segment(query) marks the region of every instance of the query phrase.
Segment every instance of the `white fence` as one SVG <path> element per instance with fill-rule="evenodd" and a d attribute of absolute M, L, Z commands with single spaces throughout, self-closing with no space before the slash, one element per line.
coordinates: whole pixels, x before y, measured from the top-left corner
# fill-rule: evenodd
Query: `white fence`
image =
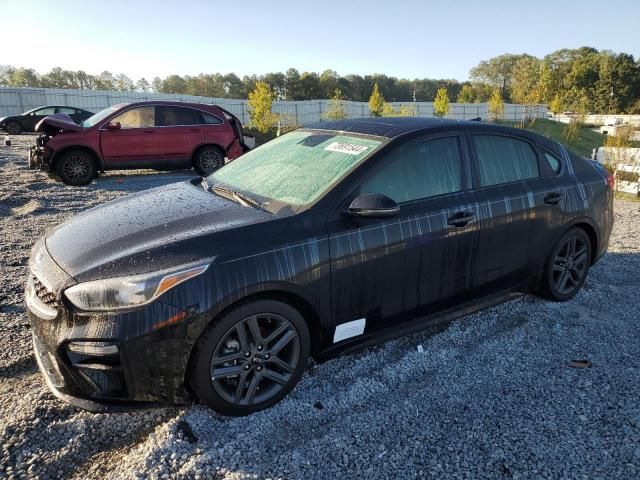
<path fill-rule="evenodd" d="M 0 88 L 0 116 L 18 114 L 35 107 L 46 105 L 60 105 L 73 106 L 95 112 L 114 104 L 150 100 L 159 100 L 182 101 L 196 103 L 213 103 L 219 105 L 239 117 L 244 124 L 249 120 L 246 100 L 215 98 L 177 94 L 146 93 L 113 91 L 32 88 Z M 311 100 L 307 101 L 275 101 L 272 110 L 277 113 L 286 113 L 297 125 L 307 125 L 320 121 L 329 106 L 330 100 Z M 488 105 L 483 103 L 465 104 L 451 103 L 448 117 L 456 119 L 489 118 Z M 526 117 L 546 118 L 548 109 L 544 106 L 536 106 L 526 109 L 521 105 L 505 104 L 502 119 L 509 120 L 520 120 Z M 349 119 L 369 116 L 368 102 L 344 101 L 344 108 Z M 419 117 L 433 117 L 433 102 L 393 102 L 392 105 L 397 108 L 401 105 L 413 105 Z"/>
<path fill-rule="evenodd" d="M 596 158 L 599 163 L 603 164 L 607 163 L 617 165 L 616 172 L 616 187 L 618 190 L 637 195 L 640 195 L 640 148 L 599 147 Z"/>

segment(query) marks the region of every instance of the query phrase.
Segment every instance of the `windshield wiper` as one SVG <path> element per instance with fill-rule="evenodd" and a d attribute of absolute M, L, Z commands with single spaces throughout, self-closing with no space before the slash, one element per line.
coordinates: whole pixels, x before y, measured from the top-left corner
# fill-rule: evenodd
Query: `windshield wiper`
<path fill-rule="evenodd" d="M 214 192 L 226 198 L 230 197 L 238 203 L 246 207 L 251 207 L 262 210 L 267 211 L 266 209 L 262 207 L 261 203 L 254 199 L 244 194 L 230 189 L 221 185 L 211 186 L 207 181 L 203 179 L 203 183 L 205 184 L 205 188 Z"/>

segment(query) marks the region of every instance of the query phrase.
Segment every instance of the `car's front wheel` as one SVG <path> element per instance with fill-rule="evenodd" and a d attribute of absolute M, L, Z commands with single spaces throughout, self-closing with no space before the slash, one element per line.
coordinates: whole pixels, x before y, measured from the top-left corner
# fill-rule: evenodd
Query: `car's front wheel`
<path fill-rule="evenodd" d="M 310 349 L 310 341 L 308 328 L 301 314 L 288 304 L 275 300 L 257 300 L 242 304 L 229 312 L 207 329 L 197 343 L 191 359 L 189 371 L 189 383 L 200 400 L 218 412 L 227 415 L 246 415 L 274 405 L 288 394 L 300 379 L 306 365 Z"/>
<path fill-rule="evenodd" d="M 207 176 L 223 166 L 225 163 L 225 157 L 224 153 L 220 148 L 212 146 L 206 146 L 197 151 L 194 157 L 194 167 L 198 174 L 204 177 Z"/>
<path fill-rule="evenodd" d="M 544 295 L 551 300 L 560 301 L 565 301 L 575 296 L 585 282 L 591 263 L 592 245 L 589 237 L 585 231 L 578 227 L 574 227 L 564 234 L 554 247 L 546 263 L 542 287 Z"/>
<path fill-rule="evenodd" d="M 96 166 L 92 155 L 85 151 L 81 150 L 73 150 L 63 154 L 56 164 L 56 172 L 61 180 L 66 184 L 76 186 L 82 186 L 90 183 L 96 175 Z"/>
<path fill-rule="evenodd" d="M 22 133 L 23 129 L 22 125 L 19 122 L 15 121 L 8 121 L 5 126 L 5 130 L 10 134 L 14 135 L 18 135 Z"/>

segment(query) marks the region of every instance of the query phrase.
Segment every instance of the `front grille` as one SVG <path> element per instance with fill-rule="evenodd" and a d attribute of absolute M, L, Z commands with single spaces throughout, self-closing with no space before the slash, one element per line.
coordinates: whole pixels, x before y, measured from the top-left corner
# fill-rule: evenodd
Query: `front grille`
<path fill-rule="evenodd" d="M 32 276 L 33 287 L 36 295 L 40 301 L 49 307 L 53 309 L 58 309 L 59 305 L 56 299 L 55 294 L 48 289 L 34 274 Z"/>

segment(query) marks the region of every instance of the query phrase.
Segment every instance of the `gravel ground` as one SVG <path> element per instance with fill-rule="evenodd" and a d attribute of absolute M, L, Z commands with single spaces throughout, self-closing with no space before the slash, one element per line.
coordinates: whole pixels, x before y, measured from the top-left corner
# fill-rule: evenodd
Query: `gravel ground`
<path fill-rule="evenodd" d="M 13 137 L 14 146 L 0 148 L 0 478 L 197 478 L 208 479 L 281 478 L 609 478 L 640 478 L 640 469 L 640 243 L 640 203 L 616 201 L 616 222 L 609 253 L 592 270 L 582 291 L 572 301 L 559 305 L 528 296 L 425 332 L 312 367 L 289 398 L 269 410 L 244 418 L 223 418 L 200 406 L 123 414 L 89 414 L 58 401 L 46 390 L 33 359 L 28 321 L 22 305 L 22 287 L 30 246 L 44 231 L 78 211 L 126 193 L 191 177 L 189 172 L 166 174 L 144 172 L 108 173 L 86 188 L 69 188 L 40 173 L 26 170 L 25 153 L 32 136 Z M 568 368 L 568 362 L 581 359 L 592 361 L 592 368 Z"/>

